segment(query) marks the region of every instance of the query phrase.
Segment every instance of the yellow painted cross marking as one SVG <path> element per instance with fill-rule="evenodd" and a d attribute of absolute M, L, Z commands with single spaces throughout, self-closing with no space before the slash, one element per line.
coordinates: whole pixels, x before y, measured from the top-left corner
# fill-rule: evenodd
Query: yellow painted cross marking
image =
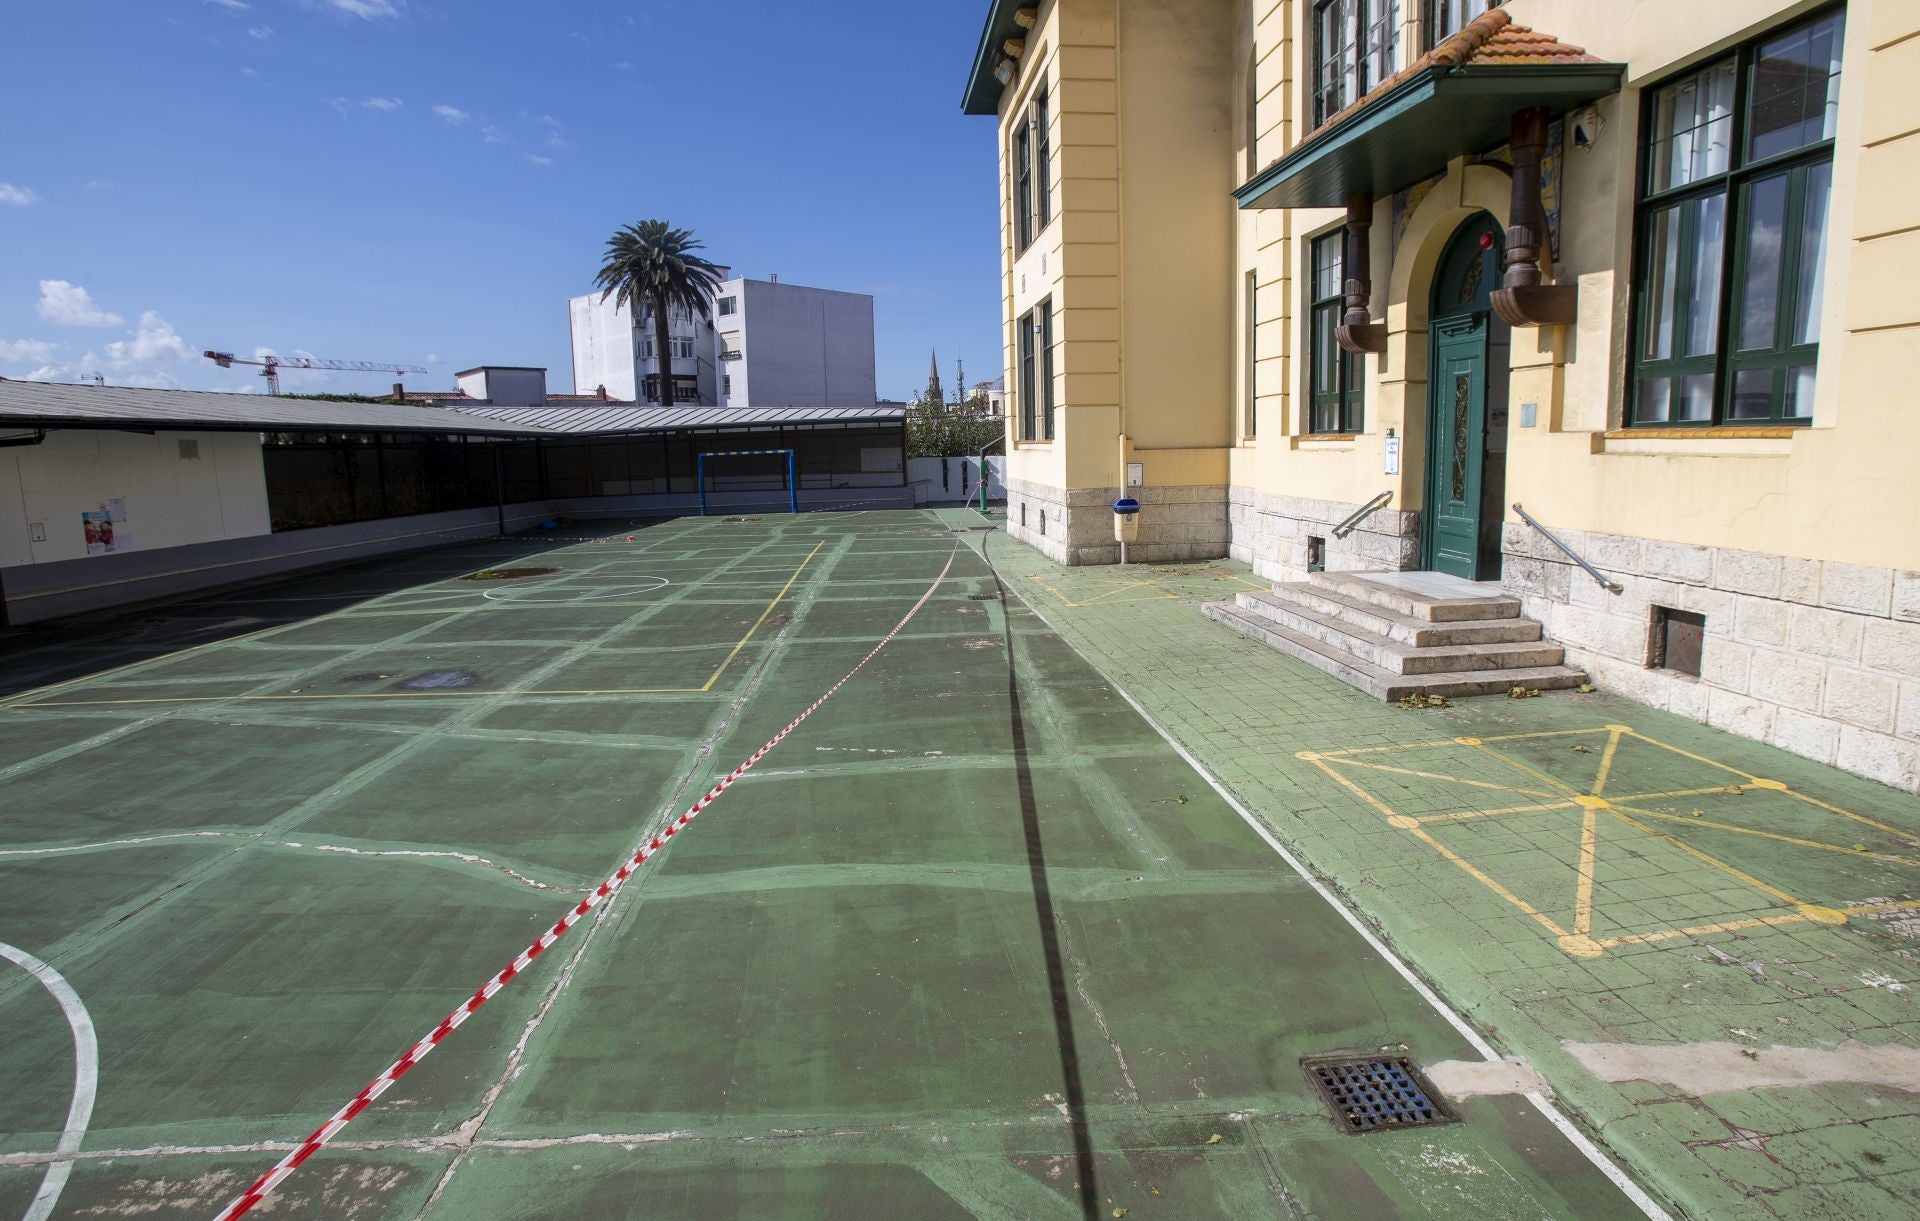
<path fill-rule="evenodd" d="M 1646 802 L 1749 792 L 1781 795 L 1911 843 L 1913 833 L 1796 791 L 1784 782 L 1763 778 L 1647 736 L 1626 725 L 1611 724 L 1582 730 L 1560 730 L 1297 753 L 1300 760 L 1310 763 L 1383 816 L 1389 827 L 1407 832 L 1535 922 L 1570 956 L 1592 958 L 1618 947 L 1797 923 L 1843 925 L 1851 916 L 1920 909 L 1920 900 L 1836 907 L 1811 902 L 1657 827 L 1658 822 L 1674 823 L 1920 870 L 1920 855 L 1831 842 L 1720 819 L 1648 808 Z M 1604 913 L 1607 897 L 1599 882 L 1603 815 L 1608 824 L 1661 843 L 1751 889 L 1763 906 L 1780 905 L 1745 917 L 1611 936 L 1596 935 L 1596 922 Z M 1427 827 L 1461 825 L 1465 835 L 1478 820 L 1526 814 L 1556 814 L 1563 811 L 1579 812 L 1578 849 L 1573 867 L 1572 928 L 1567 928 L 1470 859 L 1474 847 L 1443 843 Z M 1617 796 L 1605 796 L 1628 742 L 1643 744 L 1727 776 L 1718 784 Z M 1472 804 L 1488 791 L 1541 800 L 1529 803 L 1403 814 L 1362 782 L 1368 775 L 1409 777 L 1455 787 L 1460 798 Z M 1601 739 L 1593 779 L 1582 787 L 1558 778 L 1502 746 L 1582 736 Z M 1420 766 L 1395 766 L 1378 755 L 1451 751 L 1459 767 L 1422 758 Z M 1485 760 L 1513 774 L 1509 783 L 1487 770 Z M 1592 755 L 1588 746 L 1555 747 Z M 1511 840 L 1502 840 L 1501 851 L 1511 851 Z"/>

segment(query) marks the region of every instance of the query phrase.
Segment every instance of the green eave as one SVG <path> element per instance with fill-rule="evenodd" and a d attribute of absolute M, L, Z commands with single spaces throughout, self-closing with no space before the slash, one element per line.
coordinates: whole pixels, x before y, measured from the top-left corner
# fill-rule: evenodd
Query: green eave
<path fill-rule="evenodd" d="M 966 85 L 962 103 L 963 113 L 970 115 L 997 115 L 1003 86 L 994 78 L 994 68 L 1002 57 L 1001 48 L 1007 38 L 1022 36 L 1026 33 L 1014 20 L 1014 14 L 1020 7 L 1037 7 L 1041 0 L 991 0 L 987 19 Z"/>
<path fill-rule="evenodd" d="M 1558 115 L 1618 91 L 1625 72 L 1623 63 L 1540 65 L 1495 65 L 1457 68 L 1433 67 L 1412 75 L 1298 147 L 1234 191 L 1241 209 L 1341 207 L 1355 194 L 1386 195 L 1441 174 L 1452 159 L 1493 149 L 1509 139 L 1512 112 L 1539 105 Z"/>

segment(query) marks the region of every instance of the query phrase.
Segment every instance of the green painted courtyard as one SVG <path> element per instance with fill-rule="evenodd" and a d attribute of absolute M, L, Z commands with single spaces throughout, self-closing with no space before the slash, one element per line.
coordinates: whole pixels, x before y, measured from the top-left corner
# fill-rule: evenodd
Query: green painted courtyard
<path fill-rule="evenodd" d="M 257 1215 L 349 1217 L 1874 1217 L 1920 1211 L 1920 800 L 1603 693 L 1478 700 L 1418 711 L 1379 703 L 1202 617 L 1199 604 L 1262 584 L 1240 563 L 1065 570 L 953 509 L 614 522 L 425 550 L 0 638 L 0 1105 L 0 1217 L 215 1216 L 721 779 L 789 728 L 736 782 L 264 1199 Z M 1311 1069 L 1324 1057 L 1416 1067 L 1442 1121 L 1351 1132 Z"/>

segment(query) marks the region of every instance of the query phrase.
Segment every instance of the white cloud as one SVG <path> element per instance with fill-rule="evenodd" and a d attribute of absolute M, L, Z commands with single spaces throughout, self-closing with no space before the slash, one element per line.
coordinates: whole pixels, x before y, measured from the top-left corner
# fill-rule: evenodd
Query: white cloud
<path fill-rule="evenodd" d="M 231 11 L 248 11 L 252 6 L 244 0 L 208 0 L 208 2 Z"/>
<path fill-rule="evenodd" d="M 116 326 L 122 323 L 121 317 L 100 309 L 92 300 L 87 290 L 63 280 L 42 280 L 39 284 L 41 295 L 37 308 L 41 317 L 58 325 L 87 327 Z"/>
<path fill-rule="evenodd" d="M 443 358 L 436 354 L 430 354 L 424 358 L 424 363 L 429 366 L 436 366 L 443 362 Z"/>
<path fill-rule="evenodd" d="M 349 113 L 352 105 L 351 101 L 344 97 L 334 97 L 329 103 L 340 115 L 345 116 Z"/>
<path fill-rule="evenodd" d="M 308 0 L 309 5 L 314 4 L 331 11 L 367 20 L 391 19 L 399 17 L 404 6 L 404 0 Z"/>
<path fill-rule="evenodd" d="M 57 345 L 46 341 L 32 340 L 11 341 L 0 339 L 0 362 L 11 363 L 33 363 L 44 366 L 52 361 Z"/>
<path fill-rule="evenodd" d="M 629 61 L 617 61 L 613 66 L 615 70 L 623 72 L 630 72 L 635 69 L 635 65 Z"/>
<path fill-rule="evenodd" d="M 551 167 L 554 163 L 553 158 L 537 154 L 527 153 L 525 156 L 526 161 L 534 165 L 544 167 Z"/>
<path fill-rule="evenodd" d="M 389 113 L 397 111 L 403 108 L 404 102 L 400 99 L 388 97 L 372 97 L 364 100 L 360 103 L 363 108 Z"/>
<path fill-rule="evenodd" d="M 483 140 L 490 145 L 508 145 L 512 142 L 510 137 L 498 127 L 491 125 L 487 125 L 482 128 Z"/>
<path fill-rule="evenodd" d="M 256 77 L 258 74 L 256 69 L 249 67 L 241 68 L 241 73 L 244 77 L 251 78 Z"/>
<path fill-rule="evenodd" d="M 30 189 L 7 182 L 0 181 L 0 203 L 20 207 L 26 207 L 37 201 L 38 195 Z"/>
<path fill-rule="evenodd" d="M 109 362 L 118 368 L 152 364 L 158 361 L 191 361 L 197 354 L 157 312 L 149 310 L 142 313 L 133 340 L 108 343 L 105 348 Z"/>
<path fill-rule="evenodd" d="M 113 384 L 170 388 L 182 387 L 184 378 L 204 385 L 218 378 L 204 375 L 196 376 L 199 355 L 158 312 L 144 311 L 131 338 L 108 343 L 99 351 L 89 350 L 75 360 L 63 362 L 50 359 L 28 375 L 29 380 L 78 381 L 100 375 Z M 22 341 L 30 349 L 29 357 L 43 354 L 39 349 L 54 346 Z"/>
<path fill-rule="evenodd" d="M 273 27 L 264 25 L 249 27 L 247 32 L 253 39 L 264 41 L 272 39 L 275 35 Z"/>
<path fill-rule="evenodd" d="M 433 114 L 453 125 L 463 124 L 471 118 L 470 114 L 456 107 L 445 104 L 441 104 L 433 106 Z"/>

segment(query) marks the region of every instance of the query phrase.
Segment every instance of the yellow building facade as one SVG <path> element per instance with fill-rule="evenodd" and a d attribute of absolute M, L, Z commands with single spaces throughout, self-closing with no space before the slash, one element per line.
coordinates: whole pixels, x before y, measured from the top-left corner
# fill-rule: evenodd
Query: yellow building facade
<path fill-rule="evenodd" d="M 1068 565 L 1118 561 L 1110 502 L 1126 493 L 1142 502 L 1134 560 L 1241 557 L 1278 583 L 1336 574 L 1438 572 L 1515 600 L 1599 687 L 1920 792 L 1920 251 L 1920 4 L 1900 1 L 1667 0 L 993 0 L 967 83 L 966 110 L 998 118 L 1008 405 L 1008 533 Z"/>

